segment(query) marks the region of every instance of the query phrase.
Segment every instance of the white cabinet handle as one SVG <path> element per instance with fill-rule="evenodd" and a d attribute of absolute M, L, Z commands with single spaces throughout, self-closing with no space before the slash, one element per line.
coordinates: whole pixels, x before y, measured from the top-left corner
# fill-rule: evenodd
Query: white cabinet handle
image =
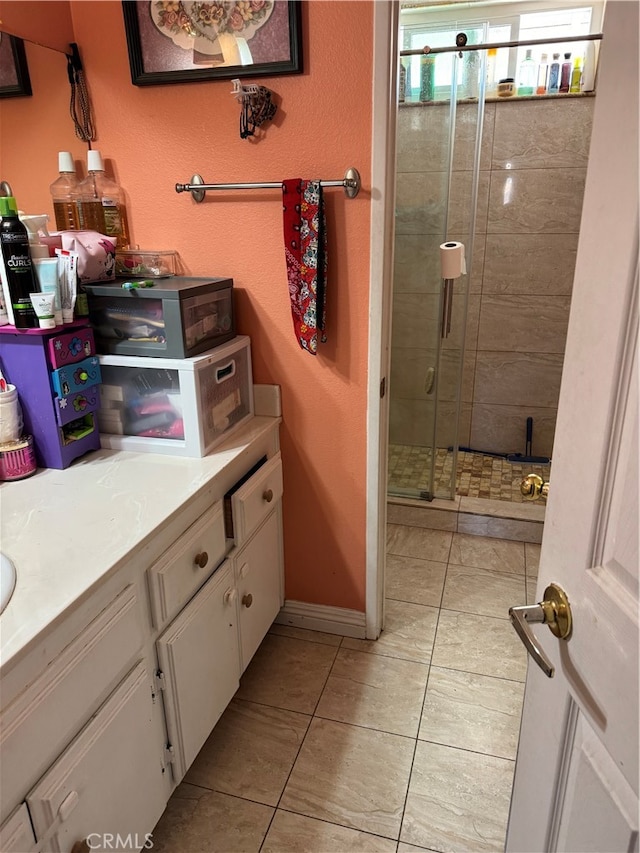
<path fill-rule="evenodd" d="M 224 593 L 223 600 L 225 605 L 230 605 L 236 601 L 237 595 L 237 590 L 234 588 L 230 588 Z"/>

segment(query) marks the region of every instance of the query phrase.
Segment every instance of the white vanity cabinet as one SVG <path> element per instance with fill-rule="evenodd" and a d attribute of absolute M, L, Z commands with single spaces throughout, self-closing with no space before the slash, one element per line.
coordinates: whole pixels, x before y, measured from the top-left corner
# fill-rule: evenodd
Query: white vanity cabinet
<path fill-rule="evenodd" d="M 236 691 L 242 673 L 277 614 L 283 600 L 282 477 L 277 418 L 262 417 L 248 423 L 212 457 L 196 460 L 154 459 L 152 455 L 101 451 L 101 460 L 112 467 L 101 482 L 110 515 L 102 540 L 103 572 L 76 586 L 75 598 L 65 589 L 70 605 L 50 626 L 46 624 L 10 666 L 3 660 L 0 699 L 0 853 L 69 853 L 77 842 L 87 839 L 91 850 L 113 849 L 114 837 L 126 838 L 130 850 L 142 850 L 171 796 Z M 29 482 L 10 508 L 18 518 L 26 517 L 34 501 L 41 500 L 47 507 L 68 506 L 77 492 L 94 488 L 95 472 L 89 464 L 41 475 L 32 495 Z M 98 523 L 77 546 L 78 564 L 60 568 L 60 583 L 74 583 L 88 568 L 83 553 L 101 554 L 95 538 L 103 535 Z M 121 529 L 124 542 L 116 561 L 110 555 L 110 537 L 117 539 Z M 181 485 L 175 494 L 160 489 L 172 474 Z M 55 552 L 45 554 L 49 565 L 62 567 L 68 551 L 58 559 Z M 144 500 L 137 494 L 144 477 L 153 484 Z M 26 528 L 20 534 L 26 565 L 29 540 Z M 132 523 L 132 506 L 146 508 Z M 30 608 L 25 601 L 19 617 L 26 619 Z M 129 534 L 143 523 L 145 534 Z M 85 526 L 90 528 L 94 514 L 87 513 Z"/>

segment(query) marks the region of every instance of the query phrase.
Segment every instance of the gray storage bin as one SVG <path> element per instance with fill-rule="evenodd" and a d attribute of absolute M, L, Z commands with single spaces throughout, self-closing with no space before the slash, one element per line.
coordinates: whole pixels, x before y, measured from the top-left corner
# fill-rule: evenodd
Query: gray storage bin
<path fill-rule="evenodd" d="M 94 331 L 98 353 L 149 357 L 186 358 L 209 350 L 232 339 L 236 336 L 232 293 L 234 280 L 226 278 L 187 277 L 176 276 L 166 279 L 154 279 L 152 287 L 123 288 L 124 278 L 109 282 L 85 284 L 89 308 L 89 319 Z"/>

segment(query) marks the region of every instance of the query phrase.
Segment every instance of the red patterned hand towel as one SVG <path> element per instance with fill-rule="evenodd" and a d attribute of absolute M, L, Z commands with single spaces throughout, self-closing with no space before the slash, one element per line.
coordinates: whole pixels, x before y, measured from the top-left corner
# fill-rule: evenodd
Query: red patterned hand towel
<path fill-rule="evenodd" d="M 285 250 L 289 291 L 294 329 L 300 346 L 312 354 L 317 355 L 318 335 L 321 342 L 325 342 L 326 271 L 327 267 L 326 238 L 326 228 L 323 193 L 320 181 L 304 181 L 300 179 L 291 179 L 283 181 L 283 215 Z"/>

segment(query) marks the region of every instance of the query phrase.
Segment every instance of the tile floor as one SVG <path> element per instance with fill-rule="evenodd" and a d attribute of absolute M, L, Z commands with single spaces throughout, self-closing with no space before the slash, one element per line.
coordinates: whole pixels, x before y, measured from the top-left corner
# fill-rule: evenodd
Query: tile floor
<path fill-rule="evenodd" d="M 459 451 L 456 472 L 456 495 L 521 503 L 523 499 L 520 490 L 520 481 L 529 473 L 539 474 L 546 482 L 550 477 L 551 464 L 532 464 L 510 463 L 504 458 L 490 456 L 476 452 Z M 431 449 L 426 447 L 399 445 L 389 445 L 388 483 L 391 493 L 395 489 L 424 491 L 428 490 L 431 461 Z M 437 448 L 436 453 L 434 475 L 434 495 L 445 495 L 450 487 L 453 455 L 444 448 Z"/>
<path fill-rule="evenodd" d="M 412 851 L 498 851 L 503 850 L 523 696 L 527 657 L 507 619 L 508 606 L 534 597 L 540 545 L 390 524 L 388 528 L 387 606 L 385 630 L 377 643 L 274 625 L 244 675 L 236 695 L 170 801 L 154 833 L 154 853 L 408 853 Z"/>

